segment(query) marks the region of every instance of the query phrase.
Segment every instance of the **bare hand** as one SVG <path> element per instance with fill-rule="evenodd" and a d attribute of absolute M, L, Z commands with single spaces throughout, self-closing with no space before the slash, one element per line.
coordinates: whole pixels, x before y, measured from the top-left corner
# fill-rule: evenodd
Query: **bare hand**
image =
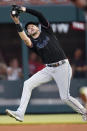
<path fill-rule="evenodd" d="M 20 11 L 25 12 L 26 12 L 26 7 L 21 6 L 20 9 Z"/>

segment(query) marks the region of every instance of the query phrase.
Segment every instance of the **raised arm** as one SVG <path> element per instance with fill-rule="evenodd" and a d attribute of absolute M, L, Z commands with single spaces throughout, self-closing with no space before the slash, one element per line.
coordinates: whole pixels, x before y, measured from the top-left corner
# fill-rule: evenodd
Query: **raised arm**
<path fill-rule="evenodd" d="M 31 9 L 24 7 L 20 7 L 20 10 L 26 13 L 28 13 L 37 17 L 39 21 L 43 26 L 48 27 L 49 27 L 49 23 L 45 17 L 44 17 L 42 13 L 33 9 Z"/>
<path fill-rule="evenodd" d="M 40 23 L 45 26 L 48 27 L 49 25 L 48 21 L 46 19 L 43 15 L 43 14 L 35 10 L 26 8 L 26 13 L 29 13 L 37 17 Z"/>
<path fill-rule="evenodd" d="M 16 25 L 17 30 L 20 37 L 25 43 L 27 46 L 32 47 L 32 43 L 29 37 L 28 37 L 23 29 L 19 19 L 19 17 L 14 16 L 14 18 L 11 14 L 11 17 Z"/>

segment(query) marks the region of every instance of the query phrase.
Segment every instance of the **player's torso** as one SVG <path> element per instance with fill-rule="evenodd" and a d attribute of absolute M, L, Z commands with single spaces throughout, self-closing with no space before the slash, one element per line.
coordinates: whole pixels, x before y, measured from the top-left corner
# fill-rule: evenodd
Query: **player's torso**
<path fill-rule="evenodd" d="M 31 40 L 33 44 L 34 51 L 40 56 L 45 64 L 51 63 L 59 61 L 63 59 L 65 59 L 65 55 L 63 51 L 60 46 L 58 41 L 54 35 L 51 29 L 47 30 L 46 31 L 43 27 L 39 37 L 36 39 L 32 39 L 31 37 Z"/>

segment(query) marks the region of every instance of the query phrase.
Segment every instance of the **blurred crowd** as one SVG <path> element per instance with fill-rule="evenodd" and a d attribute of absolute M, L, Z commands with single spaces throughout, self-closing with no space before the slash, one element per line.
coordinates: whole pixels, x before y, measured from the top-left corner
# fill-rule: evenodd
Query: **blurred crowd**
<path fill-rule="evenodd" d="M 72 65 L 73 77 L 76 78 L 86 78 L 87 74 L 87 64 L 83 56 L 83 52 L 81 48 L 80 50 L 79 48 L 75 50 L 71 64 Z"/>
<path fill-rule="evenodd" d="M 12 58 L 9 62 L 8 64 L 4 61 L 2 53 L 0 53 L 0 80 L 18 80 L 23 78 L 23 71 L 22 67 L 19 66 L 20 64 L 18 59 L 16 58 Z M 29 58 L 29 75 L 30 77 L 37 72 L 44 68 L 45 66 L 42 62 L 40 58 L 33 52 L 31 52 Z"/>
<path fill-rule="evenodd" d="M 8 5 L 8 3 L 12 4 L 11 3 L 13 4 L 13 1 L 17 4 L 26 4 L 24 3 L 29 4 L 36 5 L 49 4 L 59 4 L 68 2 L 69 3 L 71 1 L 67 0 L 37 0 L 39 1 L 36 0 L 0 0 L 0 4 L 3 5 Z"/>
<path fill-rule="evenodd" d="M 22 67 L 19 66 L 20 64 L 17 58 L 14 58 L 10 60 L 8 64 L 6 64 L 1 53 L 0 54 L 0 80 L 18 80 L 23 78 L 23 72 Z M 82 50 L 78 48 L 79 49 L 76 49 L 73 55 L 73 60 L 72 58 L 71 63 L 73 74 L 73 76 L 71 77 L 76 78 L 86 78 L 87 76 L 87 65 L 84 58 L 83 57 L 83 52 Z M 44 68 L 45 66 L 42 62 L 41 58 L 38 56 L 33 52 L 31 52 L 29 56 L 29 77 L 30 77 L 36 73 L 37 72 Z"/>
<path fill-rule="evenodd" d="M 37 72 L 43 69 L 45 66 L 42 62 L 41 58 L 38 56 L 33 52 L 31 52 L 29 59 L 29 72 L 30 76 L 31 76 Z"/>
<path fill-rule="evenodd" d="M 2 54 L 0 54 L 0 80 L 17 80 L 23 77 L 22 73 L 22 69 L 19 67 L 19 63 L 17 58 L 14 58 L 10 60 L 8 65 L 6 64 L 2 56 Z"/>

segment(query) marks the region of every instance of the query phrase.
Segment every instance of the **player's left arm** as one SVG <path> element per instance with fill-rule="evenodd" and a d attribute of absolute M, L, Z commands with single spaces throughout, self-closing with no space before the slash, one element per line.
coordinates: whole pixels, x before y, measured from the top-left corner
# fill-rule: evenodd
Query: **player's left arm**
<path fill-rule="evenodd" d="M 37 11 L 36 10 L 24 7 L 20 7 L 20 10 L 23 12 L 28 13 L 34 16 L 36 16 L 41 24 L 42 25 L 46 27 L 47 28 L 48 28 L 50 24 L 49 23 L 48 21 L 41 12 Z"/>

